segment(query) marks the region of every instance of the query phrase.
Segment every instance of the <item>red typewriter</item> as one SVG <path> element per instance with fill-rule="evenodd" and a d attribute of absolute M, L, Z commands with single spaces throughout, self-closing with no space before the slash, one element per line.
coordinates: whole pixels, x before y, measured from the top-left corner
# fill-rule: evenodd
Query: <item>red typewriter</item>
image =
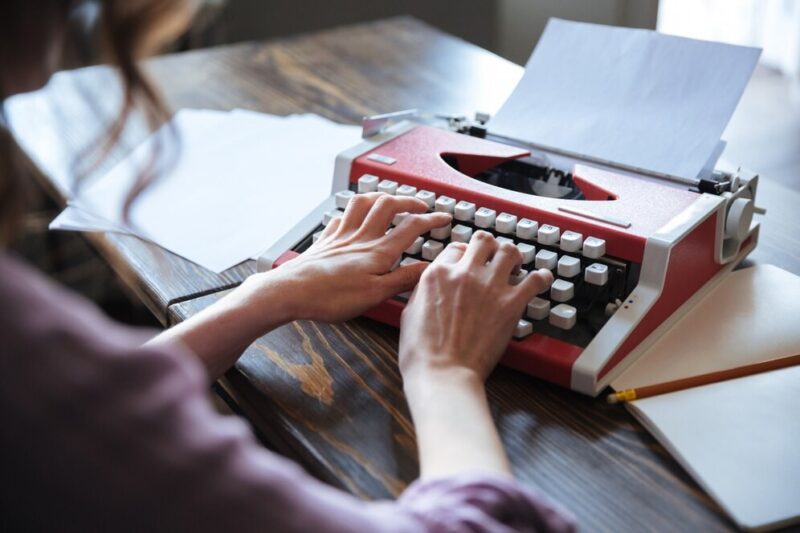
<path fill-rule="evenodd" d="M 259 270 L 270 270 L 305 250 L 331 218 L 340 216 L 352 195 L 375 191 L 419 197 L 433 210 L 453 213 L 453 223 L 423 236 L 406 250 L 401 262 L 431 261 L 450 240 L 467 242 L 476 230 L 485 230 L 518 246 L 524 258 L 522 275 L 534 268 L 550 268 L 556 279 L 550 290 L 531 301 L 520 319 L 501 363 L 531 375 L 594 396 L 689 309 L 756 246 L 759 226 L 752 221 L 758 177 L 749 171 L 715 172 L 705 180 L 663 175 L 559 153 L 515 139 L 495 137 L 484 126 L 487 117 L 442 119 L 425 123 L 412 111 L 365 118 L 362 143 L 338 155 L 332 195 L 259 259 Z M 406 300 L 402 294 L 369 311 L 367 317 L 397 326 Z"/>

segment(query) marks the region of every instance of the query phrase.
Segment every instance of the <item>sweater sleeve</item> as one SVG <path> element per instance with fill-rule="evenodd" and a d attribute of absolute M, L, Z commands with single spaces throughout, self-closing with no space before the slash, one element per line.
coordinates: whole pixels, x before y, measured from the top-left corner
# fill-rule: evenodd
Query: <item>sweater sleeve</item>
<path fill-rule="evenodd" d="M 5 483 L 0 484 L 0 530 L 58 529 L 64 531 L 114 530 L 119 531 L 351 531 L 566 531 L 572 528 L 571 518 L 536 492 L 504 477 L 470 475 L 414 483 L 397 501 L 365 502 L 317 481 L 293 463 L 262 448 L 247 425 L 236 417 L 219 415 L 208 402 L 204 371 L 196 360 L 181 348 L 141 348 L 141 336 L 104 318 L 86 302 L 30 279 L 10 289 L 8 280 L 0 281 L 0 296 L 4 303 L 0 312 L 0 414 L 2 423 L 0 464 Z"/>

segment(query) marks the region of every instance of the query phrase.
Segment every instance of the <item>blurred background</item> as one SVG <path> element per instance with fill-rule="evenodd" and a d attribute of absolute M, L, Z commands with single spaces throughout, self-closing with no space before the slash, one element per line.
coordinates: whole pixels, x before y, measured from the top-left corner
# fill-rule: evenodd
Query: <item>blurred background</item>
<path fill-rule="evenodd" d="M 171 51 L 179 51 L 255 40 L 274 39 L 337 26 L 407 14 L 519 64 L 525 63 L 550 17 L 614 25 L 647 28 L 678 35 L 763 47 L 761 62 L 723 138 L 729 142 L 724 158 L 762 173 L 793 192 L 800 192 L 800 0 L 461 0 L 457 2 L 437 0 L 295 0 L 288 2 L 256 0 L 206 0 L 197 23 Z M 129 299 L 104 262 L 98 260 L 80 235 L 47 232 L 47 225 L 59 208 L 43 198 L 41 207 L 28 220 L 28 232 L 18 247 L 24 254 L 66 284 L 94 299 L 113 315 L 128 322 L 153 323 L 149 313 Z"/>
<path fill-rule="evenodd" d="M 318 0 L 294 0 L 290 2 L 269 2 L 261 0 L 206 0 L 202 20 L 180 46 L 190 48 L 280 37 L 341 25 L 400 15 L 410 15 L 519 64 L 525 63 L 550 17 L 612 25 L 654 29 L 671 34 L 763 48 L 761 63 L 725 135 L 729 143 L 725 156 L 734 158 L 736 163 L 758 170 L 794 190 L 800 191 L 800 0 L 461 0 L 454 2 L 431 0 L 341 0 L 330 2 Z"/>

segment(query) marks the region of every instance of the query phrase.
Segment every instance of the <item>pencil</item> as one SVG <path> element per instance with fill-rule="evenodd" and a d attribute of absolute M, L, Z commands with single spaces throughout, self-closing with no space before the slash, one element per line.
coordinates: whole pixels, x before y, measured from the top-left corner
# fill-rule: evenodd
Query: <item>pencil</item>
<path fill-rule="evenodd" d="M 607 396 L 607 402 L 611 404 L 626 402 L 694 387 L 723 381 L 792 366 L 800 364 L 800 354 L 791 356 L 785 357 L 729 369 L 647 386 L 643 387 L 618 391 Z"/>

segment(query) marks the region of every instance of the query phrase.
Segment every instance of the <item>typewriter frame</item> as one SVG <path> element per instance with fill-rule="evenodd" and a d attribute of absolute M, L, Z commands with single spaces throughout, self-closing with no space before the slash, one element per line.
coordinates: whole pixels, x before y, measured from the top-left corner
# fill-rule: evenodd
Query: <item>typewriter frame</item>
<path fill-rule="evenodd" d="M 538 220 L 568 229 L 591 229 L 606 238 L 624 241 L 627 246 L 608 246 L 619 257 L 621 252 L 641 265 L 638 284 L 585 348 L 570 349 L 562 342 L 539 335 L 536 358 L 526 346 L 526 340 L 512 340 L 503 359 L 505 365 L 595 397 L 704 296 L 756 246 L 760 227 L 752 221 L 758 176 L 741 168 L 736 174 L 726 174 L 729 190 L 720 194 L 673 192 L 700 181 L 654 173 L 578 156 L 516 140 L 498 138 L 487 157 L 496 160 L 501 146 L 508 148 L 507 154 L 532 151 L 545 159 L 561 159 L 561 166 L 573 164 L 572 171 L 591 189 L 593 183 L 630 185 L 632 179 L 649 192 L 682 205 L 669 219 L 641 235 L 633 235 L 623 226 L 626 221 L 609 215 L 563 209 L 568 202 L 548 201 L 543 212 L 555 218 L 537 216 Z M 335 166 L 332 193 L 345 189 L 362 174 L 371 173 L 406 184 L 410 179 L 398 178 L 393 170 L 396 157 L 414 157 L 401 149 L 398 154 L 390 150 L 405 134 L 429 136 L 433 141 L 433 151 L 440 135 L 420 122 L 445 121 L 447 126 L 437 129 L 457 135 L 478 131 L 479 138 L 485 135 L 482 121 L 423 116 L 413 110 L 364 119 L 363 141 L 338 155 Z M 324 213 L 336 207 L 332 195 L 305 218 L 288 234 L 258 259 L 258 269 L 264 272 L 297 256 L 293 249 L 317 229 Z M 397 326 L 404 305 L 396 300 L 388 300 L 365 314 L 370 318 Z M 496 194 L 499 210 L 509 196 L 519 207 L 519 198 L 491 185 L 468 182 L 482 192 Z M 425 187 L 427 176 L 411 176 L 419 179 L 411 184 L 443 194 L 442 187 Z M 630 204 L 626 217 L 634 220 L 634 228 L 643 216 Z M 463 186 L 466 182 L 456 184 L 433 181 L 433 185 Z M 447 194 L 459 200 L 466 196 Z M 594 194 L 604 194 L 601 186 Z M 519 209 L 507 209 L 517 214 Z"/>

